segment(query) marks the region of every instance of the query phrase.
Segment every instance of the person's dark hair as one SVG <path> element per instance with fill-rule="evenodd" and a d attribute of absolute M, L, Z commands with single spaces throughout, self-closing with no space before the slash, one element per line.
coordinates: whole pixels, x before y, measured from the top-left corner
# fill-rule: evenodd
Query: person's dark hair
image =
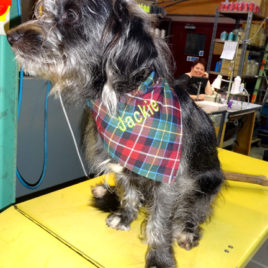
<path fill-rule="evenodd" d="M 206 69 L 206 61 L 203 59 L 199 59 L 194 61 L 193 61 L 191 65 L 191 67 L 193 67 L 197 65 L 197 64 L 201 64 L 205 67 L 203 68 Z"/>

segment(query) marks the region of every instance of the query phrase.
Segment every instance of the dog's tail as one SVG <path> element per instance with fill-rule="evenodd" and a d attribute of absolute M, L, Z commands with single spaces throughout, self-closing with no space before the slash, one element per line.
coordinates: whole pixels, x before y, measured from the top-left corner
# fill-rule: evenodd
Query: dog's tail
<path fill-rule="evenodd" d="M 102 211 L 107 212 L 111 212 L 115 211 L 119 208 L 120 204 L 119 198 L 115 190 L 115 187 L 111 186 L 110 185 L 108 189 L 107 186 L 108 185 L 100 184 L 92 188 L 93 202 L 93 206 L 97 208 Z"/>

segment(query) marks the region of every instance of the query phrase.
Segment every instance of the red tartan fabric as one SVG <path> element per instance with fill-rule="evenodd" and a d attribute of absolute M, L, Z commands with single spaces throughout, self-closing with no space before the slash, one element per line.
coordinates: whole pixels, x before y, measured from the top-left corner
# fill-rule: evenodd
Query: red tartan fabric
<path fill-rule="evenodd" d="M 180 159 L 182 134 L 182 129 L 180 109 L 180 105 L 175 94 L 164 79 L 158 79 L 156 83 L 154 80 L 155 75 L 153 72 L 138 89 L 131 92 L 120 97 L 117 108 L 117 114 L 114 116 L 109 114 L 105 106 L 100 99 L 93 101 L 88 101 L 88 104 L 91 108 L 101 137 L 105 148 L 110 156 L 112 158 L 128 169 L 140 175 L 153 180 L 168 183 L 173 183 L 176 177 L 178 171 Z"/>

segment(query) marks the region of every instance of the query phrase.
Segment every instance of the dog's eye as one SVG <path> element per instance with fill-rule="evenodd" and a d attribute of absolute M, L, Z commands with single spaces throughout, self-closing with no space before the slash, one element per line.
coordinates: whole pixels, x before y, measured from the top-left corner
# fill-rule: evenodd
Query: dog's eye
<path fill-rule="evenodd" d="M 78 20 L 78 14 L 74 11 L 76 10 L 70 9 L 69 9 L 62 15 L 62 19 L 63 21 L 72 22 L 72 23 Z"/>

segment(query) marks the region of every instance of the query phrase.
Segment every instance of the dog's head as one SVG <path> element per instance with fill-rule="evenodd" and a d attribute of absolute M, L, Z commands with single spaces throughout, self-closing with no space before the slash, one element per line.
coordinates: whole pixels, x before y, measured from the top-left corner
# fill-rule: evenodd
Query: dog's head
<path fill-rule="evenodd" d="M 153 70 L 167 79 L 171 79 L 170 66 L 170 54 L 165 42 L 151 33 L 151 22 L 147 14 L 132 0 L 39 0 L 36 5 L 33 20 L 27 22 L 8 32 L 8 40 L 14 51 L 18 61 L 22 64 L 24 71 L 34 76 L 38 76 L 53 81 L 55 90 L 72 91 L 72 94 L 90 98 L 98 97 L 102 94 L 110 97 L 131 90 L 138 85 Z"/>

